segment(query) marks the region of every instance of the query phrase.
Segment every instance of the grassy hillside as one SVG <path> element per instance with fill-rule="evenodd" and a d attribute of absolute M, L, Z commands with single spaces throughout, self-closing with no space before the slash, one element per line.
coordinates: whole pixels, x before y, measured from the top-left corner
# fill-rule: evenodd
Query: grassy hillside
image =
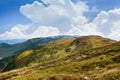
<path fill-rule="evenodd" d="M 100 36 L 84 36 L 79 38 L 78 38 L 72 42 L 72 45 L 77 45 L 76 49 L 74 50 L 76 54 L 76 52 L 78 52 L 87 50 L 99 47 L 102 47 L 116 42 L 116 41 L 108 39 L 109 38 L 104 38 Z"/>
<path fill-rule="evenodd" d="M 61 40 L 55 41 L 45 45 L 40 45 L 32 49 L 29 49 L 22 52 L 17 55 L 13 58 L 6 62 L 6 63 L 2 69 L 4 70 L 2 71 L 12 70 L 10 69 L 20 68 L 26 66 L 28 66 L 34 63 L 42 63 L 44 62 L 56 60 L 64 57 L 71 54 L 71 52 L 69 51 L 67 51 L 67 49 L 70 45 L 69 44 L 74 40 L 72 39 L 65 39 Z"/>
<path fill-rule="evenodd" d="M 111 44 L 117 41 L 110 40 L 105 38 L 103 38 L 99 36 L 83 36 L 85 37 L 81 37 L 76 39 L 65 39 L 53 41 L 47 44 L 37 44 L 36 46 L 35 42 L 38 43 L 39 39 L 34 40 L 33 39 L 29 41 L 33 42 L 31 41 L 33 40 L 34 42 L 34 43 L 32 47 L 30 48 L 32 49 L 27 49 L 21 52 L 17 53 L 17 55 L 16 56 L 5 63 L 1 70 L 3 71 L 7 71 L 13 69 L 20 68 L 26 66 L 28 66 L 34 63 L 44 63 L 44 62 L 57 60 L 61 58 L 63 58 L 70 55 L 80 53 L 78 52 L 83 52 L 87 50 L 103 46 Z M 50 39 L 47 39 L 44 41 L 48 40 Z"/>
<path fill-rule="evenodd" d="M 118 42 L 108 39 L 97 36 L 85 36 L 87 37 L 82 37 L 75 39 L 66 39 L 54 41 L 44 45 L 40 45 L 35 47 L 35 48 L 23 51 L 24 52 L 20 53 L 9 60 L 8 59 L 8 63 L 4 66 L 3 71 L 12 70 L 10 69 L 15 69 L 15 70 L 10 71 L 6 72 L 0 74 L 0 79 L 3 80 L 115 80 L 120 79 L 120 42 Z M 20 68 L 22 69 L 17 69 L 15 68 Z"/>
<path fill-rule="evenodd" d="M 11 45 L 4 43 L 0 43 L 0 58 L 4 58 L 7 57 L 12 56 L 27 49 L 30 49 L 35 47 L 40 44 L 43 44 L 53 41 L 66 38 L 74 38 L 73 36 L 69 36 L 65 35 L 67 36 L 62 35 L 64 36 L 60 36 L 48 37 L 38 38 L 30 39 L 25 42 L 12 45 Z"/>

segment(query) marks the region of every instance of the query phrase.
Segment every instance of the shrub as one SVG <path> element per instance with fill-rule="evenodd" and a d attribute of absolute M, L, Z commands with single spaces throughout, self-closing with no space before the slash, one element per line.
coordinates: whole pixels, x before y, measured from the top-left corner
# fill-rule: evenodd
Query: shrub
<path fill-rule="evenodd" d="M 65 50 L 66 52 L 70 52 L 71 50 L 71 48 L 66 48 Z"/>
<path fill-rule="evenodd" d="M 50 76 L 49 80 L 59 80 L 58 76 L 57 75 L 54 75 Z"/>

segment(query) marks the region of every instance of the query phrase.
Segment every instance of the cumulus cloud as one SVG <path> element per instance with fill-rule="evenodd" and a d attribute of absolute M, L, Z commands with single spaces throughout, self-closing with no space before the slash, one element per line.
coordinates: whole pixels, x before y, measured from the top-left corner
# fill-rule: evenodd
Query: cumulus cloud
<path fill-rule="evenodd" d="M 59 35 L 59 31 L 56 27 L 48 26 L 41 26 L 36 29 L 38 30 L 36 30 L 32 33 L 29 35 L 28 34 L 28 38 L 44 37 L 53 36 Z"/>
<path fill-rule="evenodd" d="M 66 32 L 65 30 L 68 30 L 70 27 L 71 23 L 74 24 L 79 23 L 83 24 L 88 21 L 87 20 L 87 19 L 84 15 L 83 17 L 83 13 L 88 11 L 89 10 L 87 5 L 86 4 L 86 3 L 79 1 L 78 3 L 74 3 L 70 0 L 42 0 L 44 4 L 45 3 L 47 6 L 47 7 L 45 6 L 41 3 L 37 1 L 36 1 L 32 4 L 28 4 L 21 6 L 20 11 L 20 12 L 28 18 L 32 20 L 34 24 L 35 23 L 40 24 L 41 26 L 45 25 L 43 26 L 54 26 L 58 27 L 61 31 Z"/>
<path fill-rule="evenodd" d="M 54 36 L 59 35 L 59 31 L 56 27 L 48 26 L 41 26 L 37 27 L 34 31 L 28 34 L 29 29 L 31 28 L 31 29 L 33 28 L 29 25 L 24 26 L 26 25 L 17 25 L 13 27 L 13 29 L 12 27 L 10 31 L 6 31 L 5 33 L 1 34 L 0 33 L 0 38 L 1 40 L 12 39 L 22 39 L 20 38 L 25 39 L 23 38 L 27 39 L 39 37 L 43 37 Z"/>
<path fill-rule="evenodd" d="M 119 36 L 120 30 L 120 9 L 115 9 L 113 10 L 105 11 L 101 11 L 97 16 L 92 22 L 81 25 L 75 25 L 69 30 L 68 34 L 72 34 L 83 35 L 99 35 L 113 39 L 118 40 L 120 40 L 120 34 Z"/>
<path fill-rule="evenodd" d="M 72 35 L 78 35 L 82 36 L 91 35 L 98 35 L 103 36 L 103 34 L 102 33 L 97 31 L 97 28 L 95 24 L 91 23 L 87 24 L 85 24 L 81 26 L 82 25 L 78 25 L 76 26 L 72 25 L 72 27 L 67 33 L 67 34 Z"/>
<path fill-rule="evenodd" d="M 86 3 L 79 1 L 78 3 L 74 3 L 70 0 L 41 0 L 44 2 L 42 3 L 35 1 L 31 4 L 27 4 L 20 7 L 20 11 L 21 13 L 32 21 L 32 23 L 27 25 L 17 25 L 12 27 L 10 31 L 6 31 L 5 33 L 1 34 L 0 33 L 0 38 L 3 39 L 9 39 L 29 38 L 42 37 L 53 36 L 61 34 L 61 33 L 66 34 L 67 31 L 66 30 L 70 29 L 72 23 L 77 25 L 77 24 L 81 25 L 87 22 L 88 21 L 86 17 L 82 15 L 84 14 L 83 13 L 88 11 L 89 10 L 87 5 L 86 4 Z M 46 4 L 47 6 L 43 5 Z M 53 27 L 54 26 L 56 27 Z"/>
<path fill-rule="evenodd" d="M 33 22 L 28 25 L 18 25 L 13 27 L 10 31 L 6 31 L 5 33 L 1 34 L 0 33 L 0 38 L 2 39 L 21 38 L 29 38 L 42 37 L 53 36 L 61 34 L 78 35 L 82 36 L 83 35 L 99 35 L 113 39 L 120 40 L 120 34 L 119 36 L 120 30 L 120 8 L 107 11 L 100 11 L 95 7 L 91 8 L 91 10 L 90 9 L 88 5 L 85 2 L 79 1 L 75 3 L 70 0 L 41 0 L 44 2 L 42 3 L 35 1 L 31 4 L 27 4 L 20 7 L 20 11 L 21 13 L 32 21 Z M 89 22 L 89 19 L 84 16 L 85 11 L 86 12 L 90 12 L 90 11 L 95 11 L 99 12 L 95 18 L 94 17 L 93 21 Z"/>
<path fill-rule="evenodd" d="M 115 9 L 113 10 L 109 10 L 108 12 L 106 11 L 101 11 L 94 20 L 93 23 L 94 24 L 97 26 L 97 30 L 102 33 L 103 33 L 105 37 L 108 37 L 114 39 L 119 39 L 120 41 L 120 35 L 118 34 L 117 36 L 116 33 L 120 33 L 120 9 Z M 113 35 L 115 36 L 110 36 Z"/>
<path fill-rule="evenodd" d="M 12 39 L 17 39 L 26 38 L 26 37 L 25 33 L 28 28 L 27 24 L 26 26 L 24 25 L 19 25 L 21 24 L 17 25 L 10 29 L 12 30 L 8 31 L 4 32 L 6 33 L 0 34 L 0 38 L 1 40 Z"/>

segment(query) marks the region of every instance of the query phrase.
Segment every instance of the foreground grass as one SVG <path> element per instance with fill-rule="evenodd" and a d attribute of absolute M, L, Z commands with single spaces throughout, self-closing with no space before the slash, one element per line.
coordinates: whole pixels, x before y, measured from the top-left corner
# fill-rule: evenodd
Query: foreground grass
<path fill-rule="evenodd" d="M 74 60 L 70 62 L 64 64 L 63 62 L 63 64 L 59 64 L 50 66 L 51 64 L 50 62 L 47 66 L 47 67 L 45 66 L 41 67 L 41 66 L 37 64 L 30 68 L 26 68 L 19 70 L 18 68 L 18 71 L 13 71 L 10 73 L 6 73 L 4 77 L 6 77 L 6 79 L 5 78 L 1 78 L 1 80 L 3 79 L 7 80 L 95 80 L 95 79 L 99 80 L 103 79 L 101 80 L 115 80 L 120 78 L 120 63 L 114 61 L 114 57 L 116 57 L 117 56 L 105 55 L 100 55 L 100 56 L 89 58 L 91 59 L 85 59 L 78 61 L 80 60 Z M 119 52 L 114 53 L 117 55 L 119 55 Z"/>

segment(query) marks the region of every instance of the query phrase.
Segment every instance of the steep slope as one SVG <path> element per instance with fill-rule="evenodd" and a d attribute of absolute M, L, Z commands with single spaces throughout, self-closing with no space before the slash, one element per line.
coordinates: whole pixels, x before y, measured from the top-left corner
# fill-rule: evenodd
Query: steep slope
<path fill-rule="evenodd" d="M 41 44 L 34 47 L 34 44 L 31 49 L 27 49 L 21 52 L 19 52 L 19 54 L 15 56 L 11 59 L 5 62 L 5 64 L 3 64 L 1 68 L 2 68 L 2 71 L 7 71 L 13 69 L 19 68 L 31 65 L 34 63 L 42 63 L 54 61 L 58 60 L 67 56 L 69 56 L 73 54 L 75 54 L 89 50 L 95 48 L 102 47 L 108 45 L 109 45 L 116 42 L 116 41 L 100 37 L 101 36 L 83 36 L 85 37 L 81 37 L 76 39 L 75 40 L 70 38 L 71 39 L 65 39 L 49 42 L 51 43 L 45 44 Z"/>
<path fill-rule="evenodd" d="M 91 49 L 83 52 L 79 51 L 79 53 L 70 55 L 60 59 L 54 61 L 41 63 L 37 63 L 32 65 L 32 66 L 20 69 L 14 70 L 9 72 L 1 73 L 0 75 L 0 79 L 3 80 L 119 80 L 120 78 L 120 42 L 119 42 L 109 45 L 105 45 L 107 46 Z"/>
<path fill-rule="evenodd" d="M 18 53 L 27 49 L 29 49 L 33 48 L 38 45 L 41 44 L 43 44 L 48 43 L 48 42 L 57 40 L 67 38 L 73 38 L 73 36 L 62 35 L 62 36 L 47 37 L 45 38 L 36 38 L 28 40 L 25 42 L 12 45 L 7 44 L 5 43 L 1 43 L 0 46 L 0 58 L 4 58 L 10 56 L 12 56 Z M 7 45 L 9 46 L 6 46 Z"/>

